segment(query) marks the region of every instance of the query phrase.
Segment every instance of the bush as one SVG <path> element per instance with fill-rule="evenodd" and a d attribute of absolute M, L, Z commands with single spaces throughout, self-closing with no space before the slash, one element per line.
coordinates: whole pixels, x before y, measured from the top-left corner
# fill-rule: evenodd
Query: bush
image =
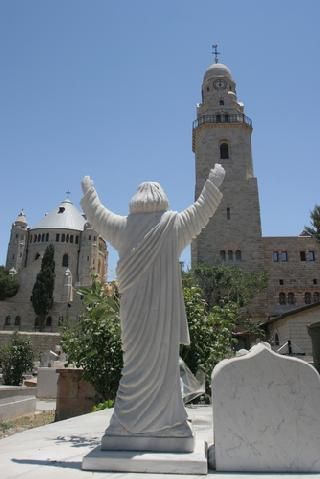
<path fill-rule="evenodd" d="M 107 296 L 103 287 L 98 281 L 94 280 L 91 288 L 82 288 L 77 292 L 83 296 L 85 310 L 77 323 L 64 325 L 62 332 L 62 346 L 68 357 L 68 362 L 84 369 L 83 378 L 92 384 L 102 400 L 114 399 L 116 394 L 121 374 L 122 364 L 121 335 L 119 313 L 119 302 L 117 292 L 114 288 Z"/>
<path fill-rule="evenodd" d="M 28 340 L 24 339 L 16 331 L 12 337 L 11 342 L 0 349 L 0 363 L 2 368 L 3 378 L 3 385 L 18 386 L 22 383 L 23 375 L 25 373 L 32 370 L 33 366 L 33 359 L 34 357 L 31 345 Z"/>

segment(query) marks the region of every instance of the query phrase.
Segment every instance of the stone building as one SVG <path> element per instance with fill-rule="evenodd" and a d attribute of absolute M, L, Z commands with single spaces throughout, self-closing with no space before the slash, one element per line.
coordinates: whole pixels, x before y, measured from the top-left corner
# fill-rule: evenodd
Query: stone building
<path fill-rule="evenodd" d="M 25 213 L 21 211 L 12 226 L 7 255 L 6 266 L 12 274 L 16 274 L 20 285 L 17 295 L 0 303 L 0 329 L 20 329 L 26 331 L 33 331 L 38 329 L 39 323 L 34 312 L 30 298 L 37 274 L 40 270 L 42 258 L 46 248 L 51 243 L 54 247 L 55 272 L 54 303 L 52 309 L 46 319 L 46 331 L 54 332 L 58 330 L 59 323 L 66 318 L 73 319 L 77 318 L 81 309 L 81 297 L 74 293 L 76 287 L 83 286 L 89 286 L 92 281 L 92 274 L 96 274 L 101 281 L 105 282 L 107 272 L 106 268 L 108 253 L 105 241 L 92 228 L 80 211 L 75 207 L 68 197 L 49 213 L 34 227 L 28 227 Z"/>
<path fill-rule="evenodd" d="M 320 244 L 312 237 L 303 235 L 292 237 L 262 237 L 257 179 L 254 175 L 251 147 L 252 121 L 245 115 L 243 103 L 237 99 L 236 84 L 228 67 L 220 63 L 214 63 L 205 72 L 202 87 L 202 102 L 197 107 L 197 117 L 193 124 L 193 150 L 195 154 L 195 166 L 196 174 L 195 197 L 199 195 L 210 170 L 216 163 L 221 163 L 226 171 L 226 177 L 222 187 L 223 199 L 215 215 L 197 239 L 193 242 L 191 254 L 192 264 L 205 263 L 213 265 L 222 263 L 236 265 L 247 271 L 265 271 L 268 276 L 268 286 L 266 291 L 257 298 L 253 305 L 253 315 L 258 319 L 264 319 L 320 301 Z"/>

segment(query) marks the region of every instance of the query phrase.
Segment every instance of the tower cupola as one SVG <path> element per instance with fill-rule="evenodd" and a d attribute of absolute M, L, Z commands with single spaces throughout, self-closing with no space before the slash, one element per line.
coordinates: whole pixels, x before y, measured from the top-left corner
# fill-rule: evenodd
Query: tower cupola
<path fill-rule="evenodd" d="M 202 106 L 205 105 L 207 109 L 220 109 L 225 106 L 225 107 L 239 111 L 239 107 L 236 95 L 236 85 L 232 77 L 230 69 L 225 65 L 221 63 L 214 63 L 208 67 L 205 73 L 202 85 Z"/>
<path fill-rule="evenodd" d="M 26 216 L 23 209 L 21 209 L 20 213 L 18 215 L 16 220 L 15 221 L 14 225 L 23 228 L 27 228 L 27 223 Z"/>

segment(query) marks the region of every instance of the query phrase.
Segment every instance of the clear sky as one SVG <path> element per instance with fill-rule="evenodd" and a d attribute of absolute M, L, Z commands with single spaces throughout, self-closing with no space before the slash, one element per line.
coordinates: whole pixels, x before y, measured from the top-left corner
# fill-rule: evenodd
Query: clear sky
<path fill-rule="evenodd" d="M 320 2 L 316 0 L 267 1 L 245 0 L 157 0 L 0 0 L 0 125 L 1 195 L 0 264 L 4 264 L 11 225 L 21 208 L 25 209 L 29 225 L 34 225 L 63 199 L 67 190 L 71 190 L 71 198 L 77 206 L 81 197 L 80 180 L 86 173 L 93 177 L 103 203 L 119 214 L 127 214 L 129 200 L 140 181 L 158 180 L 167 192 L 172 209 L 181 210 L 194 200 L 194 159 L 191 149 L 191 126 L 195 116 L 195 105 L 201 100 L 201 85 L 205 69 L 212 63 L 211 44 L 219 43 L 220 60 L 230 68 L 237 85 L 238 98 L 245 103 L 245 112 L 253 121 L 253 155 L 255 174 L 258 178 L 263 235 L 297 235 L 309 221 L 309 214 L 315 203 L 320 203 L 319 129 L 320 85 L 319 47 L 320 43 Z M 114 272 L 116 258 L 112 252 L 110 264 L 111 276 Z M 188 263 L 189 251 L 182 258 Z"/>

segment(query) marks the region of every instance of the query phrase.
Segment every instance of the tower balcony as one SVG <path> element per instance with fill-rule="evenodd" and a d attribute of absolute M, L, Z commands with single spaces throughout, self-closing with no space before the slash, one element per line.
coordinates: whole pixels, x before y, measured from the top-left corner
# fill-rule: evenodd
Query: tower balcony
<path fill-rule="evenodd" d="M 199 127 L 204 124 L 211 123 L 228 123 L 232 124 L 237 123 L 243 123 L 251 127 L 252 127 L 252 123 L 251 119 L 242 113 L 233 114 L 223 113 L 216 113 L 218 114 L 203 115 L 196 119 L 193 123 L 193 129 L 197 129 Z"/>
<path fill-rule="evenodd" d="M 195 151 L 195 138 L 196 130 L 204 125 L 213 124 L 221 125 L 222 126 L 239 124 L 243 124 L 252 129 L 252 122 L 250 118 L 242 113 L 231 114 L 227 113 L 217 113 L 213 114 L 203 115 L 197 118 L 193 123 L 192 146 L 192 150 Z"/>

